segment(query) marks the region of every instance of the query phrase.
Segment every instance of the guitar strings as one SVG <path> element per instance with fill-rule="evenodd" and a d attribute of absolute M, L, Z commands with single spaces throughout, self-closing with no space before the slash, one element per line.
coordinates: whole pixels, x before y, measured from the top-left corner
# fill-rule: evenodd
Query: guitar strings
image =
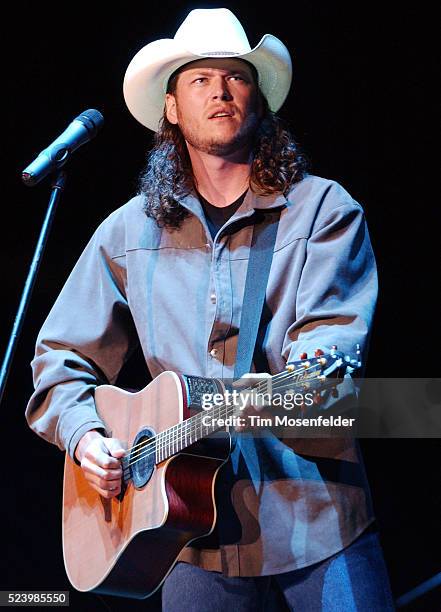
<path fill-rule="evenodd" d="M 199 437 L 207 436 L 213 426 L 207 425 L 203 425 L 202 420 L 208 413 L 199 413 L 167 429 L 145 442 L 141 442 L 127 451 L 126 456 L 134 449 L 138 447 L 137 453 L 132 453 L 131 458 L 135 459 L 129 463 L 124 465 L 123 471 L 129 470 L 130 466 L 148 456 L 155 454 L 158 450 L 160 455 L 162 450 L 169 451 L 171 448 L 173 455 L 184 447 L 179 448 L 179 444 L 185 441 L 187 447 L 193 443 L 192 438 L 195 433 L 199 431 L 203 433 L 204 427 L 207 431 Z M 304 380 L 305 374 L 318 367 L 316 364 L 298 372 L 283 372 L 269 379 L 264 380 L 243 390 L 243 392 L 250 391 L 257 389 L 269 389 L 268 383 L 275 380 L 282 381 L 288 378 L 295 378 L 299 379 L 301 374 Z M 216 418 L 221 418 L 227 415 L 229 411 L 234 410 L 231 404 L 223 404 L 216 407 L 217 414 Z M 286 384 L 272 384 L 272 391 L 286 387 Z M 161 461 L 165 460 L 168 456 L 167 451 L 165 456 Z M 187 444 L 188 436 L 191 442 Z M 157 444 L 158 440 L 160 443 L 159 448 Z M 218 431 L 221 427 L 214 429 Z"/>
<path fill-rule="evenodd" d="M 200 413 L 161 433 L 147 442 L 143 443 L 142 447 L 137 454 L 133 455 L 134 460 L 124 466 L 124 470 L 128 469 L 133 464 L 146 457 L 157 453 L 160 458 L 158 462 L 162 461 L 190 445 L 196 442 L 201 438 L 222 428 L 222 426 L 213 428 L 211 425 L 204 425 Z M 217 407 L 217 418 L 228 416 L 228 413 L 232 411 L 231 405 L 224 404 Z M 162 451 L 165 451 L 165 456 L 161 457 Z M 199 437 L 194 434 L 200 433 Z M 275 388 L 282 388 L 280 385 Z M 204 417 L 208 413 L 204 413 Z M 157 444 L 158 440 L 160 444 Z"/>
<path fill-rule="evenodd" d="M 295 372 L 285 371 L 271 377 L 271 382 L 274 381 L 284 380 L 287 378 L 299 378 L 301 373 L 303 375 L 310 370 L 318 366 L 315 365 Z M 270 379 L 267 379 L 260 381 L 240 391 L 243 392 L 251 391 L 255 389 L 260 389 L 260 387 L 266 387 Z M 181 427 L 184 422 L 192 421 L 192 420 L 199 415 L 194 415 L 187 420 L 176 424 L 157 435 L 162 435 L 169 431 L 171 434 L 173 429 Z M 144 448 L 147 442 L 141 442 L 126 450 L 125 457 L 138 447 Z M 149 440 L 152 444 L 156 436 L 155 436 Z"/>
<path fill-rule="evenodd" d="M 317 367 L 317 363 L 312 366 L 308 366 L 302 370 L 292 371 L 284 371 L 271 377 L 271 382 L 274 381 L 284 380 L 288 378 L 292 378 L 293 380 L 300 377 L 300 373 L 304 376 L 305 372 Z M 256 388 L 265 387 L 270 379 L 266 379 L 258 382 L 251 386 L 241 390 L 241 392 L 245 392 L 254 390 Z M 145 442 L 141 442 L 127 449 L 125 456 L 129 454 L 134 449 L 138 447 L 144 447 L 146 443 Z M 164 434 L 165 432 L 181 426 L 183 422 L 181 422 L 160 433 Z M 192 419 L 187 419 L 188 421 Z"/>
<path fill-rule="evenodd" d="M 167 450 L 172 449 L 172 454 L 174 454 L 180 450 L 178 445 L 184 441 L 184 436 L 181 434 L 185 424 L 185 441 L 187 446 L 197 441 L 191 442 L 187 445 L 187 437 L 190 436 L 190 440 L 193 435 L 198 431 L 202 433 L 204 428 L 207 430 L 201 438 L 209 434 L 210 426 L 202 424 L 202 417 L 207 415 L 207 413 L 199 413 L 183 421 L 162 432 L 145 442 L 139 444 L 142 448 L 138 449 L 138 453 L 131 456 L 137 458 L 125 466 L 126 469 L 143 458 L 154 453 L 158 450 Z M 217 418 L 226 416 L 231 409 L 231 405 L 225 404 L 216 407 L 218 413 Z M 267 381 L 257 384 L 257 387 L 266 387 Z M 273 385 L 273 389 L 280 389 L 287 385 Z M 160 443 L 159 448 L 157 444 L 158 439 Z M 221 426 L 212 431 L 221 429 Z M 175 443 L 178 447 L 175 451 Z M 161 461 L 166 459 L 168 457 L 164 457 Z M 306 373 L 306 368 L 302 373 Z M 245 389 L 250 391 L 250 388 Z"/>
<path fill-rule="evenodd" d="M 160 459 L 158 463 L 163 461 L 169 457 L 211 433 L 222 429 L 222 427 L 216 427 L 210 433 L 210 426 L 203 425 L 202 421 L 202 417 L 210 413 L 198 413 L 151 438 L 146 442 L 139 443 L 136 447 L 142 447 L 138 450 L 138 454 L 133 455 L 138 458 L 131 462 L 124 467 L 124 472 L 132 465 L 147 456 L 154 454 L 158 451 L 165 450 L 167 455 Z M 312 366 L 305 367 L 303 370 L 283 372 L 270 378 L 242 390 L 242 392 L 249 391 L 262 386 L 265 388 L 268 383 L 278 379 L 284 379 L 291 378 L 306 382 L 318 378 L 305 376 L 306 373 L 319 367 L 317 363 Z M 224 404 L 218 407 L 218 418 L 228 414 L 228 410 L 231 408 L 231 404 Z M 201 435 L 195 441 L 191 441 L 191 437 L 199 428 Z M 283 387 L 287 385 L 272 385 L 272 390 L 284 388 Z M 187 443 L 187 436 L 190 432 L 190 443 Z M 185 440 L 182 434 L 185 424 Z M 178 447 L 184 440 L 185 446 Z M 157 444 L 158 439 L 160 443 L 159 448 Z M 204 428 L 208 431 L 202 433 Z M 175 450 L 175 443 L 177 447 Z"/>
<path fill-rule="evenodd" d="M 155 446 L 155 450 L 166 449 L 168 446 L 174 448 L 175 444 L 178 445 L 185 439 L 187 447 L 187 438 L 190 437 L 190 440 L 197 431 L 202 431 L 207 428 L 207 433 L 211 426 L 204 425 L 202 421 L 203 417 L 210 416 L 209 412 L 203 413 L 199 413 L 190 418 L 183 421 L 162 432 L 137 446 L 141 446 L 136 453 L 132 453 L 131 458 L 137 460 L 143 457 L 146 453 L 143 453 L 148 447 Z M 232 404 L 222 404 L 211 409 L 214 411 L 211 418 L 224 418 L 230 412 L 234 413 L 235 409 Z M 272 390 L 287 388 L 286 385 L 273 385 Z M 161 443 L 158 447 L 157 440 Z M 136 461 L 131 461 L 130 466 Z M 197 441 L 191 441 L 188 445 Z"/>

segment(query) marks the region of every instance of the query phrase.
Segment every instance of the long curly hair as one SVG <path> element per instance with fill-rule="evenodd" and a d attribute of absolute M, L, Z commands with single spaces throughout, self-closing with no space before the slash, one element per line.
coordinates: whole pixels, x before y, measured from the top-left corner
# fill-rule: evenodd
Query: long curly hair
<path fill-rule="evenodd" d="M 153 147 L 149 153 L 147 164 L 139 179 L 139 193 L 145 196 L 145 213 L 156 220 L 158 226 L 173 229 L 179 228 L 182 221 L 191 213 L 177 201 L 195 189 L 195 182 L 187 146 L 179 127 L 169 122 L 164 111 L 159 130 L 155 135 Z M 259 90 L 264 111 L 254 137 L 253 148 L 253 159 L 250 175 L 250 189 L 260 195 L 268 195 L 276 193 L 287 193 L 293 184 L 302 180 L 307 171 L 308 163 L 282 119 L 270 111 L 266 99 Z"/>

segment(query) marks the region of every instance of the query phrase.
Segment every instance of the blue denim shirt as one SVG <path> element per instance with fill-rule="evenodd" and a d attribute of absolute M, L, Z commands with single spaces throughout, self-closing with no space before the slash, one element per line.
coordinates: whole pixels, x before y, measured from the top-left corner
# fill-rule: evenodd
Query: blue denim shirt
<path fill-rule="evenodd" d="M 212 240 L 198 199 L 192 194 L 179 201 L 191 212 L 179 230 L 160 229 L 143 211 L 144 198 L 139 195 L 111 214 L 97 229 L 67 281 L 38 336 L 33 368 L 35 391 L 25 412 L 30 426 L 38 434 L 72 455 L 78 442 L 87 430 L 105 427 L 95 409 L 93 394 L 95 385 L 113 383 L 139 340 L 152 377 L 166 370 L 209 377 L 232 378 L 250 246 L 256 213 L 282 206 L 265 303 L 271 316 L 262 345 L 270 374 L 282 371 L 288 361 L 320 348 L 326 351 L 336 344 L 342 351 L 352 353 L 356 342 L 366 349 L 377 293 L 376 267 L 362 208 L 339 183 L 308 174 L 285 195 L 259 196 L 249 190 L 241 206 Z M 254 438 L 242 435 L 217 485 L 218 512 L 218 542 L 212 547 L 186 547 L 179 559 L 232 576 L 268 575 L 292 570 L 320 561 L 351 543 L 373 519 L 367 483 L 356 443 L 345 438 L 303 439 Z"/>

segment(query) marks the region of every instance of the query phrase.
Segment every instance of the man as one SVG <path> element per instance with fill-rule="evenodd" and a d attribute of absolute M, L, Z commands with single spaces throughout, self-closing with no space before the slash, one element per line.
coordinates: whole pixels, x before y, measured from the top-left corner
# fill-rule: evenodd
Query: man
<path fill-rule="evenodd" d="M 140 194 L 102 222 L 69 278 L 40 333 L 33 365 L 36 389 L 26 412 L 32 429 L 68 452 L 81 466 L 90 484 L 106 499 L 118 495 L 121 485 L 122 441 L 102 436 L 105 426 L 96 412 L 93 397 L 95 385 L 113 381 L 139 341 L 152 377 L 165 370 L 225 379 L 233 377 L 247 268 L 254 225 L 271 222 L 273 211 L 281 210 L 253 369 L 274 375 L 302 353 L 337 346 L 349 354 L 357 343 L 366 348 L 377 291 L 375 264 L 361 208 L 339 184 L 307 174 L 304 161 L 289 133 L 273 113 L 284 103 L 291 81 L 291 61 L 287 48 L 276 38 L 267 34 L 252 51 L 241 24 L 229 10 L 192 10 L 173 38 L 150 43 L 134 57 L 125 75 L 124 92 L 129 111 L 145 126 L 157 132 L 155 144 L 142 178 Z M 282 603 L 294 610 L 389 610 L 393 608 L 361 460 L 352 440 L 255 438 L 246 435 L 238 439 L 227 467 L 222 470 L 216 486 L 218 514 L 216 535 L 185 549 L 163 587 L 164 610 L 221 610 L 228 604 L 236 610 L 263 610 Z"/>

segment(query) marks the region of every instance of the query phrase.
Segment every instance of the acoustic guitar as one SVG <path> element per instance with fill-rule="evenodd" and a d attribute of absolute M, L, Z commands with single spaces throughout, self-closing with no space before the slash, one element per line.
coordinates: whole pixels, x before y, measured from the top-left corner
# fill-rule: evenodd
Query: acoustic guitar
<path fill-rule="evenodd" d="M 214 487 L 217 473 L 228 459 L 230 450 L 230 434 L 224 424 L 228 418 L 236 416 L 240 410 L 234 402 L 218 402 L 209 409 L 204 409 L 204 399 L 226 391 L 222 380 L 183 375 L 166 370 L 141 391 L 132 393 L 107 384 L 96 388 L 95 397 L 97 410 L 107 429 L 107 435 L 124 441 L 128 447 L 121 461 L 123 470 L 121 494 L 111 499 L 104 499 L 87 482 L 81 468 L 67 455 L 65 462 L 63 500 L 63 549 L 65 566 L 69 580 L 76 589 L 142 599 L 150 596 L 160 587 L 184 547 L 196 539 L 211 534 L 216 522 Z M 266 379 L 259 379 L 240 391 L 245 392 L 259 391 L 312 393 L 318 401 L 325 388 L 337 385 L 336 379 L 360 366 L 359 358 L 352 359 L 333 349 L 329 355 L 317 350 L 314 358 L 288 363 L 286 371 Z"/>

